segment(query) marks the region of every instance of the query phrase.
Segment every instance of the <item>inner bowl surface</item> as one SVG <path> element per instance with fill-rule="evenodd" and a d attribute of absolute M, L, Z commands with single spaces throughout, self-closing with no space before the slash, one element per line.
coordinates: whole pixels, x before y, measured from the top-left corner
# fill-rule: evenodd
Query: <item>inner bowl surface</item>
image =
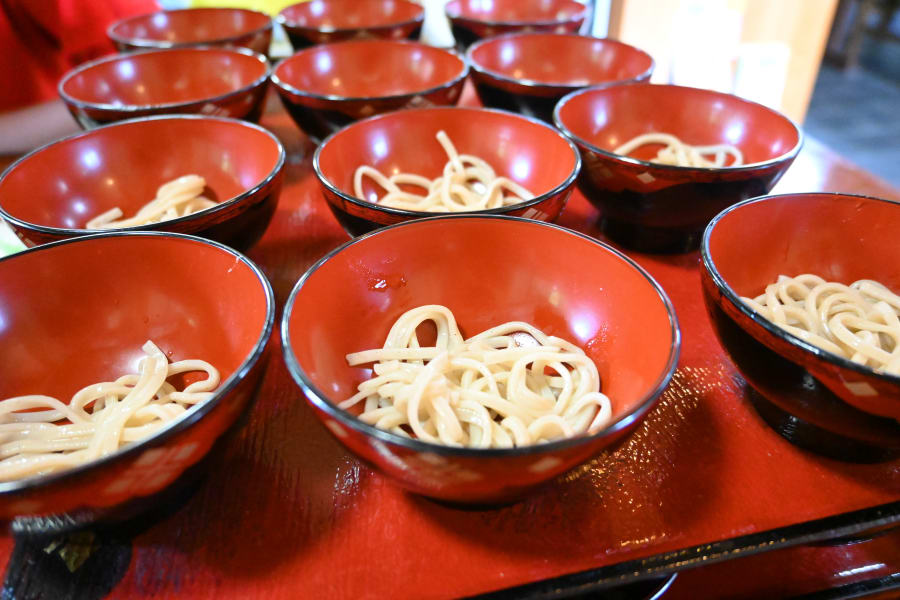
<path fill-rule="evenodd" d="M 605 232 L 624 245 L 640 250 L 655 252 L 679 252 L 697 248 L 704 226 L 724 208 L 740 201 L 768 193 L 797 156 L 802 142 L 800 130 L 790 119 L 769 108 L 728 94 L 688 87 L 632 83 L 576 91 L 563 98 L 555 108 L 554 123 L 578 145 L 585 163 L 579 185 L 585 196 L 601 210 Z M 744 166 L 721 168 L 679 167 L 648 162 L 662 146 L 645 144 L 630 156 L 614 155 L 613 150 L 636 136 L 652 132 L 669 133 L 692 145 L 732 144 L 740 148 L 744 156 Z"/>
<path fill-rule="evenodd" d="M 805 342 L 770 322 L 740 301 L 739 296 L 756 297 L 781 274 L 794 276 L 805 273 L 817 274 L 827 280 L 848 284 L 859 279 L 875 279 L 895 291 L 900 291 L 900 246 L 891 242 L 900 223 L 900 203 L 872 198 L 837 194 L 793 194 L 760 198 L 735 206 L 716 218 L 706 231 L 702 248 L 706 291 L 715 305 L 748 334 L 785 360 L 801 367 L 818 380 L 807 385 L 818 385 L 857 409 L 882 417 L 900 418 L 900 377 L 881 374 Z M 785 405 L 769 388 L 760 392 L 779 405 Z"/>
<path fill-rule="evenodd" d="M 368 0 L 364 2 L 357 0 L 312 0 L 288 6 L 280 12 L 277 18 L 287 32 L 295 49 L 306 47 L 310 45 L 360 38 L 402 39 L 416 37 L 424 20 L 424 8 L 419 4 L 406 0 Z"/>
<path fill-rule="evenodd" d="M 228 243 L 241 245 L 264 229 L 277 201 L 285 155 L 282 145 L 272 134 L 259 126 L 231 119 L 182 115 L 137 119 L 83 132 L 41 148 L 17 161 L 0 178 L 0 212 L 26 240 L 33 244 L 97 232 L 84 229 L 88 220 L 117 206 L 129 217 L 154 197 L 159 186 L 182 175 L 196 174 L 206 178 L 208 196 L 220 202 L 218 206 L 185 217 L 127 229 L 156 229 L 209 235 Z M 228 227 L 228 222 L 234 222 L 234 231 Z"/>
<path fill-rule="evenodd" d="M 281 62 L 276 69 L 273 78 L 277 85 L 295 93 L 338 99 L 372 99 L 424 92 L 447 84 L 466 75 L 466 63 L 455 54 L 441 49 L 413 42 L 382 40 L 357 40 L 313 47 L 299 52 Z"/>
<path fill-rule="evenodd" d="M 457 44 L 465 48 L 477 40 L 505 33 L 533 31 L 561 33 L 577 33 L 587 16 L 587 5 L 573 0 L 494 0 L 487 2 L 480 0 L 450 0 L 445 6 L 445 13 L 450 21 L 453 33 Z"/>
<path fill-rule="evenodd" d="M 122 50 L 144 48 L 167 48 L 203 44 L 244 46 L 261 53 L 266 53 L 271 35 L 272 19 L 264 13 L 240 8 L 204 8 L 196 8 L 160 11 L 119 20 L 111 25 L 107 31 L 108 35 Z"/>
<path fill-rule="evenodd" d="M 173 360 L 198 357 L 215 365 L 223 377 L 215 396 L 191 409 L 187 416 L 157 433 L 101 459 L 67 471 L 0 484 L 0 518 L 24 514 L 59 514 L 74 510 L 101 511 L 141 496 L 148 496 L 171 484 L 186 468 L 200 460 L 249 403 L 261 373 L 261 357 L 272 326 L 275 308 L 270 285 L 255 265 L 229 248 L 193 237 L 156 233 L 115 233 L 86 237 L 32 249 L 0 260 L 0 345 L 5 359 L 0 362 L 0 399 L 28 394 L 47 394 L 67 402 L 76 391 L 94 382 L 109 381 L 136 370 L 144 342 L 152 340 Z"/>
<path fill-rule="evenodd" d="M 582 462 L 619 437 L 647 412 L 671 375 L 678 355 L 679 336 L 674 313 L 663 291 L 647 274 L 624 256 L 597 241 L 552 225 L 505 217 L 455 216 L 421 220 L 387 228 L 350 242 L 318 263 L 298 282 L 287 305 L 282 328 L 286 359 L 294 376 L 325 423 L 340 441 L 416 493 L 457 501 L 492 501 L 519 496 L 526 490 Z M 425 304 L 443 304 L 453 311 L 465 337 L 510 320 L 522 320 L 581 346 L 598 366 L 604 392 L 612 399 L 615 424 L 597 435 L 508 450 L 477 450 L 446 447 L 405 439 L 363 424 L 334 404 L 353 395 L 357 384 L 367 378 L 370 370 L 346 366 L 345 354 L 382 346 L 391 324 L 406 310 Z M 515 247 L 516 255 L 512 259 L 507 249 Z"/>
<path fill-rule="evenodd" d="M 487 161 L 499 176 L 509 177 L 536 195 L 534 199 L 515 205 L 483 212 L 513 212 L 541 220 L 554 220 L 562 209 L 580 167 L 578 153 L 569 141 L 556 130 L 540 122 L 517 115 L 500 111 L 472 108 L 431 108 L 395 112 L 358 122 L 333 135 L 320 146 L 314 158 L 314 168 L 325 189 L 326 196 L 339 218 L 345 213 L 381 225 L 434 214 L 383 207 L 374 203 L 383 191 L 367 178 L 363 185 L 365 199 L 356 198 L 353 182 L 355 170 L 362 165 L 369 165 L 385 173 L 407 172 L 434 178 L 440 176 L 448 157 L 434 136 L 441 130 L 446 132 L 459 153 L 476 155 Z M 355 229 L 353 225 L 344 222 L 345 228 Z"/>
<path fill-rule="evenodd" d="M 648 79 L 653 67 L 653 60 L 648 54 L 631 46 L 612 40 L 569 34 L 520 33 L 484 40 L 472 46 L 467 53 L 475 70 L 523 84 L 541 84 L 574 88 L 613 82 Z"/>

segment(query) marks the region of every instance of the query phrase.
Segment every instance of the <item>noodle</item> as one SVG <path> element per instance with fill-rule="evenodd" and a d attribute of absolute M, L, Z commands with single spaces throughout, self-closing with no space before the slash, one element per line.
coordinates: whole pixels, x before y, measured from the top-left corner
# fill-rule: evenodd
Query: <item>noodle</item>
<path fill-rule="evenodd" d="M 186 175 L 168 182 L 159 187 L 155 198 L 140 208 L 135 216 L 119 220 L 124 214 L 118 206 L 90 219 L 86 225 L 86 229 L 106 229 L 130 227 L 160 222 L 188 215 L 215 206 L 216 202 L 202 196 L 206 183 L 205 179 L 197 175 Z"/>
<path fill-rule="evenodd" d="M 628 156 L 638 148 L 648 144 L 661 144 L 665 147 L 659 150 L 656 157 L 649 161 L 654 163 L 686 167 L 718 168 L 740 166 L 744 164 L 743 155 L 738 147 L 727 144 L 722 144 L 706 146 L 692 146 L 685 143 L 672 134 L 652 132 L 635 137 L 612 151 L 615 154 Z M 728 155 L 734 158 L 730 165 L 725 165 Z M 704 157 L 709 155 L 713 155 L 712 161 Z"/>
<path fill-rule="evenodd" d="M 147 437 L 173 421 L 182 417 L 191 406 L 209 399 L 220 382 L 219 372 L 209 363 L 201 360 L 184 360 L 169 364 L 167 358 L 153 342 L 149 341 L 142 346 L 146 356 L 139 362 L 139 373 L 124 375 L 112 382 L 97 383 L 83 388 L 74 395 L 68 405 L 50 396 L 32 395 L 15 397 L 0 401 L 0 481 L 6 481 L 68 469 L 110 454 L 123 446 Z M 181 392 L 165 380 L 172 375 L 203 370 L 207 378 L 190 384 Z"/>
<path fill-rule="evenodd" d="M 401 316 L 391 328 L 383 348 L 348 354 L 347 359 L 351 367 L 373 362 L 374 377 L 358 385 L 359 392 L 338 406 L 344 410 L 363 402 L 361 421 L 397 434 L 439 444 L 477 448 L 497 448 L 530 445 L 598 431 L 611 421 L 611 402 L 600 390 L 600 378 L 595 364 L 581 349 L 565 340 L 547 335 L 527 323 L 510 322 L 494 327 L 466 340 L 461 335 L 452 312 L 444 306 L 430 305 L 412 309 Z M 438 329 L 435 346 L 421 347 L 415 329 L 425 321 L 432 321 Z"/>
<path fill-rule="evenodd" d="M 357 168 L 354 175 L 354 193 L 358 198 L 365 199 L 362 183 L 364 177 L 368 177 L 388 193 L 378 198 L 378 204 L 393 208 L 429 212 L 461 212 L 496 208 L 516 204 L 534 197 L 532 193 L 511 179 L 497 176 L 493 168 L 484 160 L 473 155 L 458 154 L 448 135 L 442 130 L 435 135 L 448 157 L 441 176 L 433 180 L 416 174 L 398 173 L 388 177 L 373 167 L 364 165 Z M 416 194 L 400 189 L 401 184 L 426 189 L 426 194 Z"/>
<path fill-rule="evenodd" d="M 881 283 L 870 280 L 860 280 L 848 285 L 827 281 L 815 275 L 805 274 L 794 277 L 780 276 L 776 282 L 767 286 L 764 293 L 753 299 L 742 298 L 743 302 L 783 329 L 811 344 L 862 365 L 887 374 L 900 375 L 900 298 Z"/>

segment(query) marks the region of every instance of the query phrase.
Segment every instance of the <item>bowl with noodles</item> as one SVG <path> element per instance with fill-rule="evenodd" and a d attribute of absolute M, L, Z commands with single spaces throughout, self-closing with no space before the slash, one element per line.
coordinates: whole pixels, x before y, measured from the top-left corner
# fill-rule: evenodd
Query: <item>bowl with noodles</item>
<path fill-rule="evenodd" d="M 362 2 L 355 0 L 314 0 L 286 6 L 275 18 L 284 28 L 295 50 L 299 50 L 310 46 L 354 39 L 418 39 L 424 20 L 424 8 L 421 4 L 408 0 L 369 0 Z"/>
<path fill-rule="evenodd" d="M 260 126 L 236 119 L 187 115 L 139 118 L 85 131 L 44 146 L 15 161 L 0 177 L 0 214 L 29 246 L 114 229 L 133 231 L 160 230 L 199 235 L 241 249 L 248 248 L 262 236 L 275 211 L 282 185 L 285 150 L 277 138 Z"/>
<path fill-rule="evenodd" d="M 542 221 L 555 221 L 561 213 L 571 193 L 580 168 L 580 158 L 573 144 L 553 128 L 537 120 L 498 110 L 477 108 L 444 107 L 399 111 L 357 122 L 331 136 L 320 145 L 313 158 L 313 167 L 333 214 L 350 235 L 358 235 L 386 225 L 443 213 L 471 212 L 514 215 Z"/>
<path fill-rule="evenodd" d="M 528 32 L 577 33 L 583 24 L 589 8 L 583 3 L 573 0 L 494 0 L 487 2 L 480 0 L 451 0 L 445 4 L 444 11 L 450 22 L 453 34 L 458 46 L 465 48 L 480 39 L 508 33 Z"/>
<path fill-rule="evenodd" d="M 272 18 L 262 12 L 234 7 L 202 7 L 161 11 L 125 18 L 112 23 L 107 29 L 107 34 L 120 52 L 126 52 L 145 49 L 158 49 L 200 45 L 244 47 L 263 55 L 268 54 L 273 24 Z"/>
<path fill-rule="evenodd" d="M 4 432 L 0 463 L 0 520 L 14 519 L 13 529 L 30 533 L 122 518 L 159 505 L 160 498 L 203 470 L 207 458 L 252 403 L 265 370 L 267 341 L 273 328 L 275 306 L 271 286 L 259 268 L 244 256 L 223 245 L 191 236 L 158 232 L 125 233 L 117 232 L 81 237 L 32 248 L 0 260 L 0 313 L 3 317 L 0 339 L 5 358 L 0 364 L 0 427 Z"/>
<path fill-rule="evenodd" d="M 410 41 L 374 40 L 347 41 L 304 49 L 276 65 L 272 80 L 289 115 L 308 136 L 317 142 L 355 121 L 375 115 L 402 109 L 427 106 L 455 105 L 458 101 L 469 69 L 464 60 L 453 52 Z"/>
<path fill-rule="evenodd" d="M 649 80 L 655 66 L 652 57 L 643 51 L 618 41 L 571 34 L 526 32 L 510 34 L 482 40 L 469 47 L 467 57 L 472 69 L 472 80 L 479 98 L 484 106 L 509 110 L 536 117 L 549 123 L 553 123 L 553 110 L 557 102 L 568 93 L 586 87 L 628 82 L 641 82 Z"/>
<path fill-rule="evenodd" d="M 166 114 L 198 114 L 239 118 L 255 122 L 261 115 L 269 78 L 269 66 L 265 57 L 246 48 L 198 46 L 142 51 L 105 57 L 82 64 L 67 73 L 59 82 L 58 92 L 77 122 L 86 129 L 107 123 L 143 116 Z"/>
<path fill-rule="evenodd" d="M 802 144 L 802 132 L 790 119 L 767 107 L 728 94 L 681 86 L 634 83 L 576 91 L 563 98 L 554 109 L 554 123 L 578 146 L 585 164 L 577 184 L 588 200 L 601 211 L 601 224 L 608 237 L 632 249 L 649 252 L 681 252 L 697 249 L 704 228 L 719 211 L 742 200 L 768 193 L 796 158 Z"/>
<path fill-rule="evenodd" d="M 597 240 L 555 225 L 514 217 L 470 214 L 435 217 L 402 223 L 354 239 L 317 262 L 296 284 L 286 305 L 281 327 L 285 359 L 292 376 L 323 423 L 340 442 L 409 491 L 452 502 L 489 504 L 519 499 L 529 491 L 593 457 L 628 434 L 652 408 L 674 372 L 681 340 L 674 309 L 661 287 L 632 260 Z"/>
<path fill-rule="evenodd" d="M 789 422 L 795 433 L 801 433 L 800 425 L 810 425 L 801 443 L 843 459 L 863 451 L 866 446 L 900 451 L 900 295 L 900 253 L 893 239 L 900 222 L 900 203 L 853 195 L 811 193 L 763 197 L 740 203 L 722 212 L 706 227 L 701 248 L 703 292 L 717 335 L 746 380 L 766 401 L 780 409 L 782 421 Z"/>

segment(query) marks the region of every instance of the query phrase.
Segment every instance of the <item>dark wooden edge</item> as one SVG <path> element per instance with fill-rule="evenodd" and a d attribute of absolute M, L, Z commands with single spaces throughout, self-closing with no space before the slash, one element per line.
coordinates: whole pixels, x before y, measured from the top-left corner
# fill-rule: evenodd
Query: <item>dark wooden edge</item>
<path fill-rule="evenodd" d="M 639 581 L 656 578 L 687 569 L 804 544 L 833 540 L 892 525 L 900 525 L 900 501 L 842 514 L 684 549 L 570 574 L 533 583 L 499 590 L 472 597 L 482 599 L 558 599 L 587 594 Z M 900 587 L 900 574 L 883 579 L 889 580 L 876 590 L 892 589 L 888 585 Z M 839 595 L 821 598 L 853 598 L 859 596 Z M 837 591 L 860 584 L 852 584 L 833 589 Z"/>
<path fill-rule="evenodd" d="M 897 591 L 900 596 L 900 573 L 896 573 L 880 578 L 870 579 L 840 586 L 834 588 L 793 597 L 789 600 L 846 600 L 865 597 L 877 594 L 882 598 L 889 597 L 880 595 L 886 592 Z"/>

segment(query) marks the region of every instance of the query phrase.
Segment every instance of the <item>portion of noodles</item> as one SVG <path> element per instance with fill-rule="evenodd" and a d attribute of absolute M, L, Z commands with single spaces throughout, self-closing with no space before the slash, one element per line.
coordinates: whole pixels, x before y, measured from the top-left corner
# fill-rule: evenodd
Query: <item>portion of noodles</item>
<path fill-rule="evenodd" d="M 435 212 L 461 212 L 496 208 L 516 204 L 535 197 L 532 193 L 519 184 L 506 177 L 499 176 L 487 162 L 476 156 L 458 153 L 448 135 L 440 130 L 435 136 L 449 157 L 441 176 L 433 180 L 417 174 L 401 173 L 386 176 L 373 167 L 364 165 L 357 168 L 354 175 L 354 195 L 364 200 L 363 177 L 369 177 L 387 193 L 379 197 L 378 203 L 384 206 L 414 211 Z M 416 194 L 401 189 L 402 185 L 421 188 L 425 194 Z"/>
<path fill-rule="evenodd" d="M 881 283 L 870 280 L 860 280 L 848 285 L 827 281 L 817 275 L 803 274 L 795 277 L 779 276 L 777 281 L 767 286 L 764 293 L 752 299 L 743 297 L 743 302 L 777 325 L 796 336 L 818 347 L 880 372 L 900 375 L 900 297 Z"/>
<path fill-rule="evenodd" d="M 664 146 L 650 162 L 661 164 L 688 167 L 718 168 L 740 166 L 744 164 L 743 154 L 736 146 L 725 144 L 702 146 L 693 146 L 686 143 L 672 134 L 653 132 L 640 135 L 632 139 L 613 150 L 612 153 L 626 156 L 645 145 L 652 144 Z M 733 160 L 727 165 L 728 157 Z"/>
<path fill-rule="evenodd" d="M 186 175 L 168 182 L 159 187 L 155 198 L 140 208 L 134 216 L 122 219 L 123 213 L 119 206 L 111 209 L 89 220 L 86 225 L 86 229 L 111 229 L 137 226 L 160 222 L 188 215 L 215 206 L 217 203 L 201 195 L 207 183 L 203 177 L 196 175 Z"/>
<path fill-rule="evenodd" d="M 363 401 L 362 421 L 397 434 L 439 444 L 477 448 L 499 448 L 530 445 L 598 431 L 611 421 L 611 405 L 607 396 L 600 392 L 600 378 L 595 364 L 580 348 L 565 340 L 545 334 L 533 326 L 523 322 L 507 322 L 464 340 L 449 309 L 437 304 L 412 309 L 401 316 L 391 328 L 383 348 L 349 354 L 346 359 L 352 367 L 374 362 L 374 377 L 358 385 L 359 393 L 338 405 L 345 410 Z M 427 321 L 433 322 L 437 330 L 436 345 L 421 347 L 415 328 Z"/>
<path fill-rule="evenodd" d="M 110 454 L 127 444 L 146 438 L 183 415 L 192 406 L 211 398 L 220 381 L 219 372 L 210 363 L 200 360 L 183 360 L 169 364 L 166 355 L 149 340 L 143 347 L 146 356 L 139 362 L 139 373 L 123 375 L 114 381 L 93 384 L 79 390 L 67 404 L 53 397 L 38 395 L 19 396 L 0 401 L 0 482 L 68 469 Z M 165 380 L 174 375 L 197 371 L 206 372 L 206 378 L 187 385 L 182 392 Z"/>

